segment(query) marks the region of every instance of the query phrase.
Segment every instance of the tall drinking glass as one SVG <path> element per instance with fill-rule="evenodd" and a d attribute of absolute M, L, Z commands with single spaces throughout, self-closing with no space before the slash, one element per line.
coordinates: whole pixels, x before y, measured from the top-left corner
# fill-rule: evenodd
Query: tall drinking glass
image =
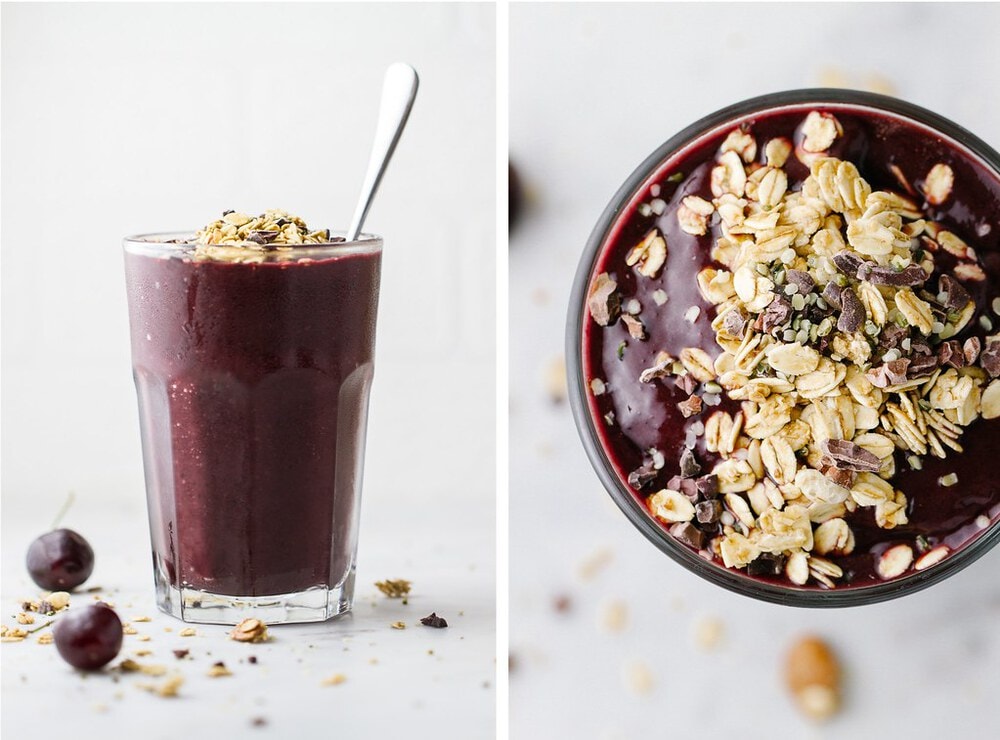
<path fill-rule="evenodd" d="M 356 241 L 253 253 L 249 259 L 197 259 L 188 234 L 158 234 L 125 238 L 124 247 L 134 380 L 136 384 L 156 590 L 159 609 L 190 622 L 231 624 L 250 616 L 272 623 L 321 621 L 350 610 L 352 602 L 368 402 L 374 366 L 374 348 L 382 240 L 366 234 Z"/>

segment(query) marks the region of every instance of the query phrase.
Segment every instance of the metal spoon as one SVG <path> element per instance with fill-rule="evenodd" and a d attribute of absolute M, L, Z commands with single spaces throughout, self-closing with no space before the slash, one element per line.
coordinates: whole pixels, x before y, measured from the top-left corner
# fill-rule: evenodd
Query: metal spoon
<path fill-rule="evenodd" d="M 417 92 L 419 81 L 416 71 L 409 65 L 402 63 L 394 63 L 388 67 L 384 79 L 378 121 L 368 166 L 358 203 L 346 238 L 348 242 L 358 238 L 375 194 L 406 123 Z"/>

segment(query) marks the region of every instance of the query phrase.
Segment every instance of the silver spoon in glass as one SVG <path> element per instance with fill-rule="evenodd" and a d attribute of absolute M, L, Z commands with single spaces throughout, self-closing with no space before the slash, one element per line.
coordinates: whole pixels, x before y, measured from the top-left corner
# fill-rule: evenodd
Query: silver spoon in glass
<path fill-rule="evenodd" d="M 416 71 L 409 65 L 402 63 L 394 63 L 388 67 L 384 79 L 378 121 L 369 162 L 358 203 L 349 229 L 346 236 L 346 241 L 353 241 L 358 238 L 375 194 L 406 123 L 417 92 L 419 81 Z"/>

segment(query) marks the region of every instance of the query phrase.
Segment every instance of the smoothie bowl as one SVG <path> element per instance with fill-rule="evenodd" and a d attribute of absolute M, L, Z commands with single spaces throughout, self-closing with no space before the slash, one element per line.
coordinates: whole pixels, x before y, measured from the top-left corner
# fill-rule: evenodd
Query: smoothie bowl
<path fill-rule="evenodd" d="M 634 172 L 603 213 L 591 237 L 576 275 L 567 328 L 570 397 L 578 428 L 594 468 L 614 500 L 639 530 L 669 556 L 713 583 L 762 600 L 801 606 L 847 606 L 885 600 L 929 586 L 974 561 L 1000 540 L 1000 486 L 993 466 L 1000 454 L 1000 154 L 973 135 L 934 113 L 894 99 L 852 91 L 803 89 L 749 100 L 705 117 L 665 143 Z"/>

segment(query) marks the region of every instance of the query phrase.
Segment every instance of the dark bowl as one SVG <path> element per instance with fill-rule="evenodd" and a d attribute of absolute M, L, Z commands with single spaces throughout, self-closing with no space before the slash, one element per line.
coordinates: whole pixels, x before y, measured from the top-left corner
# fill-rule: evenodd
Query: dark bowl
<path fill-rule="evenodd" d="M 804 607 L 841 607 L 877 603 L 921 590 L 948 577 L 976 561 L 1000 541 L 1000 520 L 994 520 L 987 529 L 936 565 L 884 583 L 825 590 L 778 585 L 761 581 L 707 560 L 673 538 L 651 516 L 617 474 L 600 441 L 590 409 L 583 369 L 583 333 L 587 319 L 586 300 L 595 265 L 607 238 L 620 213 L 643 188 L 648 178 L 681 149 L 717 128 L 748 115 L 778 108 L 829 104 L 850 105 L 904 119 L 950 141 L 958 149 L 964 149 L 1000 180 L 1000 154 L 978 137 L 949 120 L 924 108 L 890 97 L 858 91 L 834 89 L 803 89 L 754 97 L 705 116 L 669 139 L 639 165 L 614 195 L 595 226 L 580 260 L 572 289 L 567 322 L 566 349 L 569 397 L 578 432 L 594 469 L 610 496 L 635 527 L 665 554 L 699 576 L 728 590 L 767 602 Z"/>

